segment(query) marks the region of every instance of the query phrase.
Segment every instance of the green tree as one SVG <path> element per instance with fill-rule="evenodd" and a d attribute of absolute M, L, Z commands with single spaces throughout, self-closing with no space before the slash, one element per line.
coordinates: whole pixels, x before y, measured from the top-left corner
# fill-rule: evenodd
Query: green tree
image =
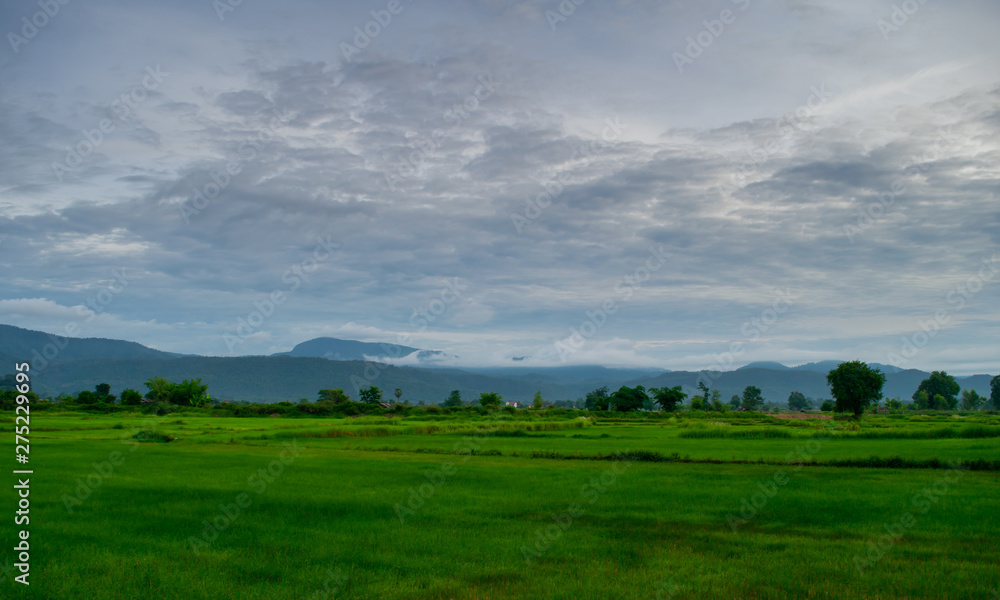
<path fill-rule="evenodd" d="M 982 405 L 985 404 L 986 398 L 982 397 L 974 390 L 962 390 L 961 403 L 962 409 L 968 411 L 975 410 L 979 410 Z"/>
<path fill-rule="evenodd" d="M 207 393 L 208 385 L 202 383 L 201 378 L 190 380 L 184 380 L 178 384 L 173 384 L 170 396 L 170 401 L 174 404 L 181 406 L 191 406 L 198 407 L 207 404 L 210 399 Z"/>
<path fill-rule="evenodd" d="M 623 386 L 611 395 L 611 401 L 615 411 L 622 412 L 628 412 L 640 409 L 648 398 L 645 388 L 641 385 L 633 388 Z"/>
<path fill-rule="evenodd" d="M 95 404 L 101 401 L 97 394 L 88 390 L 83 391 L 79 392 L 76 398 L 76 403 L 90 405 Z"/>
<path fill-rule="evenodd" d="M 729 406 L 734 410 L 740 407 L 741 401 L 740 397 L 734 394 L 731 398 L 729 402 Z"/>
<path fill-rule="evenodd" d="M 448 398 L 444 401 L 443 406 L 446 407 L 461 407 L 463 403 L 460 392 L 459 390 L 452 390 Z"/>
<path fill-rule="evenodd" d="M 820 407 L 821 412 L 831 412 L 835 410 L 835 403 L 831 400 L 824 400 Z"/>
<path fill-rule="evenodd" d="M 141 405 L 142 395 L 137 391 L 131 388 L 127 388 L 121 392 L 121 404 L 130 406 Z"/>
<path fill-rule="evenodd" d="M 704 406 L 704 410 L 711 410 L 710 400 L 711 394 L 709 387 L 705 383 L 704 381 L 698 381 L 697 388 L 702 391 L 701 397 L 703 398 Z"/>
<path fill-rule="evenodd" d="M 807 398 L 802 393 L 794 390 L 789 396 L 787 401 L 789 409 L 794 410 L 802 410 L 811 408 L 811 404 Z"/>
<path fill-rule="evenodd" d="M 161 376 L 157 376 L 147 380 L 144 384 L 147 388 L 146 398 L 159 402 L 169 402 L 173 392 L 174 384 Z"/>
<path fill-rule="evenodd" d="M 490 392 L 486 393 L 480 393 L 480 399 L 479 399 L 481 406 L 488 408 L 499 408 L 502 402 L 502 396 L 495 392 Z"/>
<path fill-rule="evenodd" d="M 705 406 L 704 398 L 700 395 L 694 395 L 691 400 L 690 405 L 690 409 L 693 411 L 699 411 L 704 410 Z"/>
<path fill-rule="evenodd" d="M 957 397 L 961 388 L 954 378 L 943 371 L 933 371 L 930 376 L 922 381 L 914 394 L 913 399 L 917 401 L 917 395 L 922 391 L 926 391 L 930 401 L 929 409 L 943 410 L 954 409 L 957 405 Z M 935 397 L 939 395 L 943 397 L 943 402 L 937 401 Z"/>
<path fill-rule="evenodd" d="M 926 410 L 931 408 L 932 404 L 932 398 L 926 390 L 918 390 L 913 397 L 914 403 L 918 410 Z"/>
<path fill-rule="evenodd" d="M 721 396 L 721 392 L 718 390 L 713 390 L 711 396 L 710 402 L 711 404 L 712 410 L 716 411 L 721 412 L 725 409 L 724 405 L 720 401 Z"/>
<path fill-rule="evenodd" d="M 994 409 L 1000 410 L 1000 375 L 993 377 L 990 383 L 991 392 L 990 401 Z"/>
<path fill-rule="evenodd" d="M 895 412 L 900 411 L 903 407 L 902 403 L 897 397 L 892 399 L 888 400 L 887 404 L 890 409 Z"/>
<path fill-rule="evenodd" d="M 541 409 L 544 402 L 540 390 L 534 395 L 533 402 L 533 409 Z"/>
<path fill-rule="evenodd" d="M 852 412 L 856 419 L 862 414 L 867 406 L 873 402 L 877 403 L 882 397 L 882 388 L 885 382 L 885 376 L 879 369 L 869 367 L 866 363 L 857 360 L 843 363 L 828 373 L 827 378 L 835 403 L 835 409 L 839 412 Z"/>
<path fill-rule="evenodd" d="M 337 388 L 335 389 L 321 389 L 318 393 L 318 403 L 331 404 L 338 404 L 348 402 L 350 398 L 342 389 Z"/>
<path fill-rule="evenodd" d="M 755 386 L 750 385 L 745 388 L 742 395 L 742 407 L 747 410 L 754 411 L 759 410 L 764 403 L 761 390 Z"/>
<path fill-rule="evenodd" d="M 402 388 L 396 388 L 394 391 L 394 395 L 396 399 L 397 403 L 398 403 L 403 393 L 401 389 Z"/>
<path fill-rule="evenodd" d="M 382 390 L 376 386 L 372 385 L 367 388 L 359 390 L 359 398 L 362 403 L 371 404 L 379 404 L 382 399 Z"/>
<path fill-rule="evenodd" d="M 668 412 L 674 412 L 679 404 L 681 404 L 688 395 L 682 391 L 682 386 L 679 385 L 672 388 L 665 387 L 657 388 L 650 388 L 650 392 L 655 400 L 660 406 L 661 410 Z"/>
<path fill-rule="evenodd" d="M 588 410 L 605 411 L 609 409 L 609 392 L 607 386 L 604 386 L 586 394 L 585 406 Z"/>
<path fill-rule="evenodd" d="M 110 394 L 111 386 L 106 383 L 99 383 L 95 388 L 95 392 L 102 402 L 107 402 L 107 398 L 112 395 Z"/>

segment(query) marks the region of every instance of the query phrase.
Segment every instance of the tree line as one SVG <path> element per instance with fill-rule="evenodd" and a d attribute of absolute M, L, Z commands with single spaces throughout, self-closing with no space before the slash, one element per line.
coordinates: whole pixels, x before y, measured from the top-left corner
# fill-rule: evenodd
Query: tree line
<path fill-rule="evenodd" d="M 127 388 L 116 397 L 107 383 L 98 384 L 93 391 L 83 390 L 74 395 L 63 394 L 53 400 L 58 403 L 99 409 L 114 406 L 193 407 L 216 406 L 227 403 L 212 399 L 200 378 L 173 382 L 159 376 L 145 381 L 146 394 Z M 794 390 L 787 399 L 788 409 L 831 411 L 861 415 L 866 409 L 881 404 L 885 375 L 860 360 L 841 364 L 826 375 L 833 399 L 815 401 Z M 536 409 L 549 408 L 571 408 L 598 411 L 628 412 L 642 410 L 679 411 L 688 397 L 681 386 L 647 388 L 640 385 L 633 387 L 623 386 L 612 392 L 605 386 L 595 389 L 576 401 L 545 402 L 540 392 L 535 394 L 531 407 Z M 891 410 L 980 410 L 990 405 L 1000 411 L 1000 375 L 990 381 L 990 396 L 981 396 L 974 390 L 962 390 L 954 377 L 943 371 L 935 371 L 922 381 L 907 404 L 896 398 L 887 400 L 886 407 Z M 726 404 L 721 401 L 720 392 L 699 381 L 696 388 L 702 393 L 692 396 L 686 408 L 695 411 L 758 411 L 776 408 L 764 398 L 761 389 L 749 384 L 739 396 L 734 394 Z M 320 389 L 314 403 L 304 398 L 300 402 L 306 412 L 322 413 L 324 408 L 349 404 L 393 406 L 383 400 L 383 390 L 373 385 L 358 391 L 358 403 L 340 388 Z M 13 409 L 17 397 L 15 375 L 7 375 L 0 382 L 0 408 Z M 477 404 L 482 408 L 495 410 L 505 404 L 501 395 L 495 392 L 484 392 L 479 395 Z M 464 401 L 459 390 L 453 390 L 440 405 L 445 408 L 472 406 L 472 402 Z M 403 391 L 398 387 L 392 392 L 398 405 L 410 406 L 410 401 L 402 402 Z M 32 402 L 41 400 L 31 391 Z"/>

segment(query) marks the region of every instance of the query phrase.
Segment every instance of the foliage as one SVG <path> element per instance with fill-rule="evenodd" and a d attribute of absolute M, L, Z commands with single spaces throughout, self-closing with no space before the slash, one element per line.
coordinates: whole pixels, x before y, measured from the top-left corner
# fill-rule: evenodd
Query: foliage
<path fill-rule="evenodd" d="M 877 403 L 882 397 L 882 388 L 885 382 L 885 376 L 879 369 L 869 367 L 866 363 L 857 360 L 843 363 L 828 373 L 827 380 L 834 398 L 836 410 L 840 412 L 852 412 L 856 418 L 862 414 L 867 406 L 873 402 Z"/>
<path fill-rule="evenodd" d="M 338 404 L 350 401 L 350 397 L 342 389 L 337 388 L 335 389 L 321 389 L 318 393 L 318 403 Z"/>
<path fill-rule="evenodd" d="M 801 392 L 793 391 L 789 396 L 787 403 L 788 403 L 788 408 L 792 410 L 804 410 L 812 407 L 811 403 Z"/>
<path fill-rule="evenodd" d="M 688 395 L 682 391 L 682 386 L 677 386 L 670 388 L 666 387 L 656 388 L 650 388 L 649 392 L 652 394 L 656 402 L 660 405 L 661 409 L 667 412 L 674 412 L 679 404 L 681 404 Z"/>
<path fill-rule="evenodd" d="M 922 381 L 913 396 L 914 400 L 920 404 L 917 397 L 922 392 L 926 392 L 930 401 L 928 408 L 938 410 L 955 410 L 958 402 L 957 397 L 961 388 L 954 378 L 943 371 L 933 371 L 930 376 Z M 941 400 L 937 400 L 937 396 L 941 396 Z"/>
<path fill-rule="evenodd" d="M 383 394 L 381 389 L 376 386 L 372 385 L 367 388 L 362 389 L 358 392 L 360 401 L 365 404 L 378 404 L 381 402 Z"/>
<path fill-rule="evenodd" d="M 740 407 L 741 401 L 740 397 L 734 394 L 730 399 L 729 404 L 730 408 L 734 409 L 734 410 Z"/>
<path fill-rule="evenodd" d="M 443 406 L 446 407 L 461 407 L 463 404 L 460 391 L 458 390 L 452 390 L 448 398 L 444 401 Z"/>
<path fill-rule="evenodd" d="M 541 409 L 544 402 L 540 390 L 534 395 L 533 402 L 533 409 Z"/>
<path fill-rule="evenodd" d="M 609 391 L 607 386 L 602 386 L 602 387 L 586 394 L 585 403 L 585 408 L 589 410 L 605 411 L 608 410 L 609 404 Z"/>
<path fill-rule="evenodd" d="M 995 410 L 1000 410 L 1000 375 L 993 377 L 990 383 L 991 394 L 990 397 L 990 402 Z"/>
<path fill-rule="evenodd" d="M 742 395 L 742 408 L 752 411 L 755 411 L 760 409 L 764 402 L 761 391 L 758 387 L 750 385 L 745 388 Z"/>
<path fill-rule="evenodd" d="M 498 408 L 502 402 L 502 396 L 495 392 L 486 392 L 480 394 L 480 406 L 487 408 Z"/>
<path fill-rule="evenodd" d="M 633 388 L 623 386 L 611 395 L 611 402 L 615 411 L 622 412 L 628 412 L 641 409 L 648 398 L 645 388 L 641 385 Z"/>
<path fill-rule="evenodd" d="M 121 404 L 124 406 L 137 406 L 141 404 L 142 396 L 139 392 L 131 388 L 127 388 L 121 392 Z"/>
<path fill-rule="evenodd" d="M 191 406 L 195 407 L 202 406 L 208 402 L 209 398 L 207 391 L 208 385 L 202 383 L 200 378 L 192 380 L 184 380 L 180 383 L 171 382 L 162 377 L 158 376 L 144 382 L 148 390 L 146 397 L 151 400 L 181 406 Z"/>
<path fill-rule="evenodd" d="M 835 409 L 835 403 L 831 400 L 824 400 L 820 407 L 820 412 L 833 412 Z"/>

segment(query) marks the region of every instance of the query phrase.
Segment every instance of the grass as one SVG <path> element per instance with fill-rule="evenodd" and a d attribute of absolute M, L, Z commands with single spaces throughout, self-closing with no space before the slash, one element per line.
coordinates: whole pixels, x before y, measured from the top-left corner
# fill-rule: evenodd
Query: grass
<path fill-rule="evenodd" d="M 572 598 L 987 598 L 1000 584 L 1000 514 L 996 509 L 997 472 L 918 468 L 915 461 L 1000 460 L 997 437 L 863 437 L 866 432 L 920 433 L 953 427 L 945 417 L 914 421 L 879 418 L 863 421 L 858 432 L 833 430 L 829 438 L 812 438 L 818 430 L 747 419 L 712 425 L 696 419 L 591 420 L 361 418 L 353 419 L 235 419 L 173 414 L 161 419 L 119 415 L 81 417 L 54 413 L 36 416 L 32 437 L 32 586 L 0 581 L 0 597 L 80 599 L 236 598 L 286 600 L 317 597 L 375 599 Z M 915 522 L 870 565 L 859 571 L 855 557 L 865 560 L 872 545 L 908 512 Z M 791 436 L 689 437 L 682 433 L 727 430 L 781 431 Z M 7 517 L 0 526 L 0 562 L 10 558 L 17 527 Z M 800 468 L 785 457 L 798 446 L 800 455 L 842 465 Z M 985 416 L 967 418 L 953 428 L 1000 428 Z M 15 507 L 12 485 L 4 485 L 0 506 Z M 194 553 L 191 540 L 207 533 L 212 541 Z M 172 439 L 169 444 L 145 441 L 152 433 Z M 12 449 L 10 425 L 0 437 Z M 116 452 L 122 460 L 103 476 Z M 605 460 L 565 460 L 572 454 Z M 322 436 L 331 430 L 359 435 Z M 251 503 L 238 508 L 240 493 Z"/>

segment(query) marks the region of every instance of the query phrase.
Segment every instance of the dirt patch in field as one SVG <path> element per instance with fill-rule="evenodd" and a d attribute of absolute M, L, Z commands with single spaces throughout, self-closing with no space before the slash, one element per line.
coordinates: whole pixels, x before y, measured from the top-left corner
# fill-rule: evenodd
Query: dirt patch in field
<path fill-rule="evenodd" d="M 786 413 L 784 414 L 773 414 L 772 417 L 780 419 L 811 419 L 828 420 L 833 417 L 830 415 L 803 413 Z"/>

